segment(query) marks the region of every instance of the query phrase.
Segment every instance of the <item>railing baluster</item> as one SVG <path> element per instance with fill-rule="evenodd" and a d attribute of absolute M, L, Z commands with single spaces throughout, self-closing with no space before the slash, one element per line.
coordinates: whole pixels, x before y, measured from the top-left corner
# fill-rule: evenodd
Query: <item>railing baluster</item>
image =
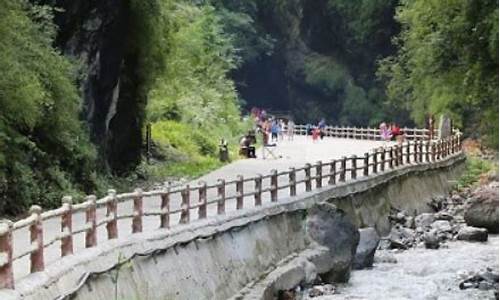
<path fill-rule="evenodd" d="M 388 148 L 389 160 L 389 169 L 393 169 L 394 165 L 393 164 L 394 160 L 393 153 L 393 148 L 392 146 Z"/>
<path fill-rule="evenodd" d="M 411 162 L 411 146 L 410 141 L 407 141 L 406 144 L 406 164 L 410 164 Z"/>
<path fill-rule="evenodd" d="M 277 201 L 278 185 L 278 179 L 277 170 L 273 169 L 271 172 L 271 194 L 271 200 L 272 202 L 276 202 Z"/>
<path fill-rule="evenodd" d="M 262 177 L 264 177 L 260 174 L 259 173 L 255 179 L 255 189 L 254 202 L 255 206 L 261 206 L 262 204 Z"/>
<path fill-rule="evenodd" d="M 416 139 L 414 142 L 413 152 L 414 151 L 413 155 L 414 157 L 414 163 L 418 163 L 418 147 Z"/>
<path fill-rule="evenodd" d="M 322 161 L 318 161 L 316 164 L 316 188 L 321 188 L 322 186 Z"/>
<path fill-rule="evenodd" d="M 386 154 L 385 156 L 386 152 L 386 150 L 384 147 L 381 152 L 381 162 L 380 171 L 383 172 L 385 171 L 385 166 Z"/>
<path fill-rule="evenodd" d="M 190 186 L 186 184 L 186 188 L 181 191 L 181 195 L 182 201 L 181 207 L 180 224 L 188 224 L 190 221 Z"/>
<path fill-rule="evenodd" d="M 219 215 L 224 214 L 225 212 L 225 180 L 223 179 L 219 179 L 218 194 L 218 198 L 217 211 Z"/>
<path fill-rule="evenodd" d="M 72 207 L 72 196 L 64 196 L 62 199 L 62 206 L 65 210 L 61 217 L 61 232 L 64 236 L 61 240 L 61 255 L 62 257 L 73 254 L 73 247 L 72 224 L 72 214 L 73 216 Z"/>
<path fill-rule="evenodd" d="M 106 226 L 107 231 L 108 239 L 114 239 L 118 237 L 117 222 L 117 201 L 116 192 L 114 189 L 110 189 L 109 191 L 108 189 L 108 198 L 109 198 L 106 204 L 107 209 L 106 216 L 108 218 L 110 218 L 107 223 Z"/>
<path fill-rule="evenodd" d="M 311 164 L 307 163 L 305 166 L 304 170 L 305 174 L 305 186 L 306 192 L 308 192 L 312 190 L 311 179 Z"/>
<path fill-rule="evenodd" d="M 341 167 L 340 171 L 339 182 L 345 182 L 346 177 L 346 173 L 347 157 L 343 156 L 341 160 Z"/>
<path fill-rule="evenodd" d="M 378 170 L 377 169 L 378 162 L 377 159 L 378 155 L 378 151 L 376 148 L 375 151 L 373 153 L 373 157 L 372 164 L 373 162 L 372 171 L 375 175 L 376 174 Z"/>
<path fill-rule="evenodd" d="M 430 150 L 430 141 L 428 140 L 426 141 L 425 142 L 425 160 L 428 164 L 430 161 L 430 152 L 429 154 Z"/>
<path fill-rule="evenodd" d="M 330 176 L 328 184 L 331 185 L 335 185 L 336 183 L 336 160 L 332 160 L 330 163 Z"/>
<path fill-rule="evenodd" d="M 198 190 L 199 197 L 199 201 L 200 205 L 198 209 L 198 219 L 205 219 L 207 216 L 207 184 L 208 183 L 204 182 L 199 183 L 201 184 Z"/>
<path fill-rule="evenodd" d="M 419 163 L 422 163 L 423 161 L 423 157 L 424 153 L 423 148 L 423 142 L 421 139 L 419 142 Z"/>
<path fill-rule="evenodd" d="M 12 233 L 12 229 L 13 223 L 8 220 L 3 220 L 0 224 L 0 253 L 3 254 L 4 259 L 3 263 L 0 267 L 0 289 L 14 289 L 15 285 L 14 284 L 13 268 L 12 259 L 13 254 Z"/>
<path fill-rule="evenodd" d="M 357 177 L 357 157 L 356 155 L 352 155 L 351 158 L 351 179 L 356 179 Z"/>
<path fill-rule="evenodd" d="M 369 153 L 365 153 L 364 156 L 364 163 L 363 176 L 367 177 L 369 173 Z"/>
<path fill-rule="evenodd" d="M 86 216 L 86 223 L 90 227 L 86 230 L 85 237 L 85 247 L 88 248 L 95 247 L 97 244 L 97 236 L 96 213 L 96 195 L 91 195 L 85 198 L 88 203 L 85 214 Z"/>
<path fill-rule="evenodd" d="M 143 210 L 143 193 L 142 189 L 137 188 L 139 189 L 135 189 L 135 194 L 136 194 L 133 198 L 133 210 L 132 229 L 132 233 L 137 233 L 142 232 L 143 228 L 142 224 Z"/>
<path fill-rule="evenodd" d="M 161 208 L 160 223 L 160 228 L 166 229 L 170 228 L 170 184 L 169 182 L 166 192 L 165 192 L 161 194 L 161 205 L 160 203 Z"/>
<path fill-rule="evenodd" d="M 32 273 L 39 272 L 44 270 L 44 259 L 43 224 L 41 216 L 42 208 L 37 205 L 33 205 L 30 209 L 30 213 L 34 218 L 35 221 L 30 225 L 30 238 L 31 244 L 35 249 L 30 255 L 30 259 L 31 263 L 30 272 Z"/>
<path fill-rule="evenodd" d="M 289 182 L 290 188 L 289 186 L 290 192 L 290 196 L 296 196 L 296 171 L 294 167 L 291 167 L 289 173 Z"/>
<path fill-rule="evenodd" d="M 244 182 L 244 179 L 242 175 L 238 175 L 237 177 L 236 186 L 236 209 L 238 210 L 243 209 L 243 198 L 244 190 L 243 186 Z"/>

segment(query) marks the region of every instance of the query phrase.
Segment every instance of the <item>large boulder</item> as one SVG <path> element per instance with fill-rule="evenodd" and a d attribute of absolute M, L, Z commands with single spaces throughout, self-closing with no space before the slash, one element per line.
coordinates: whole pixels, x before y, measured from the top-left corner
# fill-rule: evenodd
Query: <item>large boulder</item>
<path fill-rule="evenodd" d="M 423 238 L 424 244 L 427 249 L 438 249 L 440 246 L 439 238 L 437 233 L 435 229 L 433 229 L 423 234 Z"/>
<path fill-rule="evenodd" d="M 486 229 L 467 226 L 460 228 L 457 237 L 458 240 L 475 241 L 483 242 L 487 241 L 488 237 L 488 232 Z"/>
<path fill-rule="evenodd" d="M 415 217 L 415 226 L 417 227 L 421 227 L 425 229 L 426 227 L 430 227 L 433 222 L 435 221 L 435 217 L 433 213 L 424 213 Z"/>
<path fill-rule="evenodd" d="M 322 275 L 323 280 L 330 282 L 347 282 L 350 275 L 351 266 L 355 256 L 356 250 L 360 237 L 357 227 L 349 216 L 342 210 L 331 204 L 325 203 L 318 203 L 309 210 L 307 222 L 307 231 L 311 239 L 321 245 L 325 246 L 330 250 L 331 262 L 332 267 L 330 271 Z"/>
<path fill-rule="evenodd" d="M 373 266 L 374 255 L 380 241 L 380 237 L 375 229 L 371 227 L 359 229 L 360 238 L 353 264 L 353 269 L 361 269 Z"/>
<path fill-rule="evenodd" d="M 473 192 L 472 197 L 467 200 L 464 216 L 466 223 L 470 226 L 486 228 L 490 233 L 498 233 L 499 219 L 499 189 L 498 182 L 494 182 L 489 185 L 480 187 Z"/>

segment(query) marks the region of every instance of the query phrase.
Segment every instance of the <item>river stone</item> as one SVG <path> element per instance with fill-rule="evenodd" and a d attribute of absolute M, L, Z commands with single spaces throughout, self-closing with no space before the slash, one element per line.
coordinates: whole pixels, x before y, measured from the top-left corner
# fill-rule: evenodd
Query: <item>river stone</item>
<path fill-rule="evenodd" d="M 437 231 L 437 233 L 450 232 L 452 231 L 452 228 L 449 222 L 450 221 L 442 220 L 438 220 L 434 222 L 433 222 L 431 226 L 433 229 Z"/>
<path fill-rule="evenodd" d="M 417 227 L 421 227 L 423 228 L 431 226 L 431 225 L 435 220 L 434 214 L 430 213 L 424 213 L 415 217 L 415 226 Z"/>
<path fill-rule="evenodd" d="M 436 232 L 436 230 L 432 230 L 424 233 L 423 238 L 425 248 L 430 249 L 438 249 L 440 245 L 439 240 L 439 238 Z"/>
<path fill-rule="evenodd" d="M 380 241 L 380 237 L 375 229 L 371 227 L 366 228 L 359 229 L 360 238 L 353 264 L 353 269 L 361 269 L 373 266 L 374 255 Z"/>
<path fill-rule="evenodd" d="M 457 237 L 458 240 L 475 241 L 483 242 L 487 241 L 488 237 L 488 232 L 486 229 L 482 228 L 473 227 L 469 226 L 465 226 L 459 230 Z"/>
<path fill-rule="evenodd" d="M 343 210 L 339 209 L 334 205 L 327 203 L 320 203 L 315 205 L 309 210 L 306 224 L 308 233 L 312 240 L 328 248 L 332 259 L 332 267 L 330 271 L 321 276 L 326 282 L 347 282 L 349 278 L 352 262 L 353 262 L 360 236 L 358 229 L 352 220 Z"/>
<path fill-rule="evenodd" d="M 466 223 L 470 226 L 486 228 L 490 233 L 498 233 L 499 221 L 499 192 L 498 181 L 486 186 L 481 187 L 474 191 L 472 197 L 467 200 L 464 216 Z"/>

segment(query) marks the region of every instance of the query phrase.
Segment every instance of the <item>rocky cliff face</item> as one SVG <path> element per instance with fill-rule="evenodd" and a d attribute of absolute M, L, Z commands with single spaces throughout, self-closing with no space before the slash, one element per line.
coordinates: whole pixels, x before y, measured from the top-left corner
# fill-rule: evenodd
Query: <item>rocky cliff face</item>
<path fill-rule="evenodd" d="M 133 41 L 131 37 L 131 15 L 129 1 L 117 0 L 56 0 L 55 6 L 63 9 L 55 15 L 55 22 L 60 28 L 56 41 L 57 45 L 66 54 L 76 59 L 82 67 L 82 72 L 79 81 L 84 103 L 83 112 L 90 128 L 91 140 L 98 146 L 103 167 L 116 173 L 122 173 L 138 162 L 140 157 L 142 117 L 146 99 L 139 93 L 140 77 L 136 74 L 138 58 L 138 54 L 133 52 L 134 47 L 128 47 Z"/>

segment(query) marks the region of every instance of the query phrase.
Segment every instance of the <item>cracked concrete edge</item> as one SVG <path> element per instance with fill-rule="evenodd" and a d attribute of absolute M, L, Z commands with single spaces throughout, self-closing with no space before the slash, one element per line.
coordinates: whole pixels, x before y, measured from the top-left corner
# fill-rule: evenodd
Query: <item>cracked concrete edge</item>
<path fill-rule="evenodd" d="M 297 254 L 293 258 L 280 262 L 276 268 L 263 276 L 264 278 L 253 282 L 249 284 L 236 295 L 229 299 L 234 300 L 268 300 L 275 299 L 277 292 L 281 290 L 288 290 L 293 288 L 303 282 L 308 283 L 312 283 L 315 279 L 317 275 L 327 272 L 333 267 L 331 258 L 328 247 L 316 245 Z"/>
<path fill-rule="evenodd" d="M 365 192 L 379 185 L 388 183 L 392 180 L 402 176 L 433 170 L 446 169 L 465 160 L 465 154 L 459 153 L 444 160 L 432 163 L 408 165 L 366 177 L 361 177 L 356 180 L 325 187 L 292 197 L 288 197 L 273 203 L 267 203 L 262 206 L 233 211 L 222 215 L 195 221 L 189 224 L 176 226 L 171 229 L 159 230 L 147 233 L 136 234 L 122 240 L 110 240 L 96 247 L 83 250 L 76 255 L 67 256 L 48 266 L 45 271 L 31 274 L 17 281 L 15 290 L 0 289 L 0 299 L 11 300 L 20 300 L 26 296 L 35 294 L 38 289 L 56 288 L 64 295 L 80 286 L 83 278 L 87 278 L 89 274 L 105 272 L 115 267 L 119 261 L 126 261 L 139 254 L 170 249 L 177 245 L 189 243 L 198 239 L 209 238 L 221 233 L 227 232 L 260 220 L 285 213 L 308 209 L 316 203 L 335 198 L 342 198 L 354 194 Z"/>

